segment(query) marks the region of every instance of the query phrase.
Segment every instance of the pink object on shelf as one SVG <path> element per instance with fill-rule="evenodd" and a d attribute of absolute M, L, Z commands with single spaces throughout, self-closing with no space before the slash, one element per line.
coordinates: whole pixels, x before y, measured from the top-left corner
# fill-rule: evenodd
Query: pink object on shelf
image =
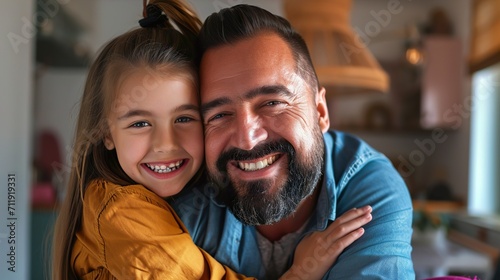
<path fill-rule="evenodd" d="M 62 158 L 60 148 L 59 139 L 56 133 L 52 131 L 48 130 L 41 130 L 38 135 L 35 150 L 35 165 L 37 169 L 40 173 L 41 178 L 38 178 L 39 180 L 44 182 L 51 181 L 54 173 L 55 172 L 61 169 L 62 163 Z"/>
<path fill-rule="evenodd" d="M 56 193 L 55 189 L 52 184 L 48 183 L 38 183 L 33 186 L 31 190 L 31 199 L 32 205 L 36 206 L 49 205 L 49 206 L 55 204 L 56 200 Z"/>
<path fill-rule="evenodd" d="M 456 129 L 461 123 L 459 120 L 460 116 L 456 111 L 456 107 L 471 104 L 463 104 L 465 100 L 462 91 L 462 85 L 464 77 L 464 61 L 462 51 L 462 44 L 459 38 L 455 38 L 450 36 L 427 36 L 424 40 L 424 54 L 425 58 L 423 75 L 422 80 L 421 121 L 421 126 L 425 128 L 437 128 L 435 127 L 447 128 L 451 127 Z"/>

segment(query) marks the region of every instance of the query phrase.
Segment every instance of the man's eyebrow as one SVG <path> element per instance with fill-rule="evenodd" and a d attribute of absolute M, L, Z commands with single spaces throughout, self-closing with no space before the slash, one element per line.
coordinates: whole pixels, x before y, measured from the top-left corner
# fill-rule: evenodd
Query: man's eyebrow
<path fill-rule="evenodd" d="M 209 111 L 217 107 L 231 103 L 231 101 L 230 99 L 226 97 L 222 97 L 201 105 L 201 113 L 203 117 L 208 111 Z"/>
<path fill-rule="evenodd" d="M 118 120 L 121 120 L 137 116 L 149 116 L 153 115 L 149 112 L 144 110 L 131 110 L 129 111 L 128 111 L 124 114 L 119 117 Z"/>
<path fill-rule="evenodd" d="M 245 100 L 248 100 L 260 95 L 278 94 L 281 95 L 290 96 L 294 95 L 288 90 L 288 88 L 282 85 L 267 85 L 269 86 L 264 86 L 253 89 L 247 92 L 244 96 Z M 226 97 L 222 97 L 201 105 L 201 112 L 203 116 L 209 111 L 219 106 L 225 105 L 231 103 L 230 99 Z"/>
<path fill-rule="evenodd" d="M 251 90 L 245 94 L 245 99 L 251 99 L 257 96 L 262 95 L 277 94 L 286 96 L 290 96 L 294 95 L 288 90 L 288 88 L 282 85 L 266 85 L 268 86 L 264 86 L 256 88 Z"/>

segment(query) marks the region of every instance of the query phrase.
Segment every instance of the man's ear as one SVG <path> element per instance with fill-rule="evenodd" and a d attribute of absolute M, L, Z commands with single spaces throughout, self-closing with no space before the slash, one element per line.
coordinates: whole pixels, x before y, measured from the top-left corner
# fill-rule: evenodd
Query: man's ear
<path fill-rule="evenodd" d="M 322 132 L 324 133 L 328 131 L 330 127 L 330 123 L 329 116 L 326 99 L 326 91 L 324 87 L 321 87 L 316 96 L 316 103 L 318 114 L 318 121 Z"/>
<path fill-rule="evenodd" d="M 113 150 L 115 147 L 113 140 L 111 136 L 111 135 L 108 134 L 107 137 L 106 135 L 103 141 L 106 148 L 106 149 L 111 150 Z"/>

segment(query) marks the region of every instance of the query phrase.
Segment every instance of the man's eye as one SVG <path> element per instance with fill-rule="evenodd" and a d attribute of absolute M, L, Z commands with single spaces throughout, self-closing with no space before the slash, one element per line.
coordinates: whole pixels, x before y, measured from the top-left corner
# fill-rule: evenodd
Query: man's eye
<path fill-rule="evenodd" d="M 282 102 L 278 101 L 270 101 L 265 104 L 268 106 L 274 106 L 282 104 Z"/>
<path fill-rule="evenodd" d="M 209 122 L 212 121 L 220 119 L 228 115 L 224 113 L 220 113 L 218 114 L 217 114 L 213 116 L 208 120 Z"/>
<path fill-rule="evenodd" d="M 151 125 L 147 122 L 143 121 L 141 121 L 133 123 L 130 127 L 139 128 L 150 126 Z"/>
<path fill-rule="evenodd" d="M 180 117 L 176 119 L 175 122 L 176 123 L 184 123 L 188 122 L 193 121 L 193 118 L 189 117 Z"/>

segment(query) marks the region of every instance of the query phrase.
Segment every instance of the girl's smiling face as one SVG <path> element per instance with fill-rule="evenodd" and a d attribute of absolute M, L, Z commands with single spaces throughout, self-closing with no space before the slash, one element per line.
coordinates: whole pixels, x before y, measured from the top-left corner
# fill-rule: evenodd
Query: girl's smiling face
<path fill-rule="evenodd" d="M 116 149 L 117 156 L 121 167 L 128 176 L 136 182 L 143 185 L 161 197 L 165 197 L 177 194 L 189 181 L 196 173 L 202 164 L 204 155 L 203 129 L 199 111 L 197 90 L 192 80 L 187 75 L 178 75 L 153 74 L 150 70 L 142 68 L 127 76 L 117 88 L 116 96 L 108 116 L 109 134 L 105 140 L 105 145 L 108 150 Z"/>

